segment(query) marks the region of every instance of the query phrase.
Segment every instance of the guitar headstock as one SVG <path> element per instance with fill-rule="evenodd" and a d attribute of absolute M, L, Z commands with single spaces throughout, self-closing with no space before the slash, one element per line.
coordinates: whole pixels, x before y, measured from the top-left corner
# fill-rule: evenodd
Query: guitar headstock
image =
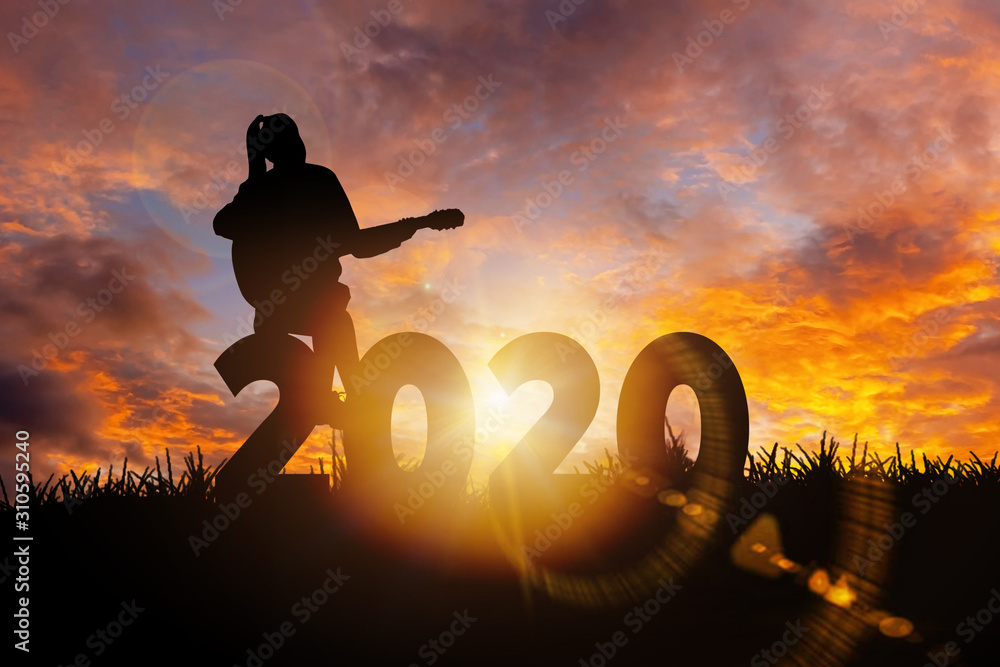
<path fill-rule="evenodd" d="M 439 231 L 447 229 L 453 229 L 463 225 L 465 216 L 463 212 L 458 209 L 446 209 L 442 210 L 436 210 L 425 217 L 425 222 L 428 227 Z"/>

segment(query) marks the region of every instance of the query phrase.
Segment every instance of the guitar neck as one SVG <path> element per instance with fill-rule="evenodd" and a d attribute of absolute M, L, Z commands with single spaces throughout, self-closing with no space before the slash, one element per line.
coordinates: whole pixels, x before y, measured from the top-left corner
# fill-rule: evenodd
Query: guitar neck
<path fill-rule="evenodd" d="M 367 256 L 371 256 L 399 246 L 402 241 L 410 237 L 418 230 L 429 226 L 426 219 L 427 215 L 420 218 L 406 218 L 393 222 L 360 229 L 353 243 L 347 243 L 342 248 L 344 254 L 355 254 L 359 249 Z"/>
<path fill-rule="evenodd" d="M 376 226 L 375 228 L 387 227 L 400 228 L 411 228 L 415 231 L 426 228 L 430 228 L 429 214 L 415 218 L 404 218 L 397 221 Z"/>
<path fill-rule="evenodd" d="M 452 229 L 462 225 L 464 221 L 464 216 L 461 212 L 454 209 L 443 211 L 438 210 L 426 215 L 413 218 L 404 218 L 394 222 L 380 225 L 360 230 L 364 232 L 370 230 L 374 233 L 390 233 L 390 230 L 410 230 L 414 232 L 421 229 Z"/>
<path fill-rule="evenodd" d="M 395 222 L 362 229 L 358 233 L 352 249 L 345 249 L 344 254 L 353 254 L 360 257 L 356 252 L 361 251 L 367 258 L 398 247 L 404 241 L 410 238 L 417 230 L 425 228 L 438 230 L 453 229 L 463 224 L 465 215 L 456 209 L 449 209 L 442 211 L 435 211 L 430 214 L 414 218 L 405 218 Z"/>
<path fill-rule="evenodd" d="M 412 229 L 415 231 L 429 227 L 427 220 L 427 216 L 422 216 L 418 218 L 404 218 L 396 221 L 359 229 L 360 234 L 368 236 L 379 236 L 384 234 L 407 229 Z"/>

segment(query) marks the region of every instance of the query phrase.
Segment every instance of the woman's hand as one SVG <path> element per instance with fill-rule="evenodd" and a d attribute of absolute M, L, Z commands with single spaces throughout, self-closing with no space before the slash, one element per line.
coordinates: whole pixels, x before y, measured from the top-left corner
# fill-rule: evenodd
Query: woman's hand
<path fill-rule="evenodd" d="M 250 125 L 247 130 L 246 139 L 249 168 L 249 173 L 248 180 L 260 177 L 266 173 L 266 165 L 264 156 L 263 145 L 259 143 L 260 124 L 264 119 L 264 115 L 257 115 Z"/>

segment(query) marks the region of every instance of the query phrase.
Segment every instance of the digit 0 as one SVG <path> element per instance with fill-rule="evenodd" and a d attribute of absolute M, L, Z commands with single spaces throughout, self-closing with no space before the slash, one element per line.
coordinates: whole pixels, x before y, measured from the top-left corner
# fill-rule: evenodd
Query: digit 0
<path fill-rule="evenodd" d="M 661 474 L 669 473 L 664 442 L 664 417 L 669 396 L 678 385 L 687 385 L 696 393 L 701 417 L 701 442 L 695 467 L 696 481 L 707 483 L 712 479 L 735 481 L 741 478 L 748 444 L 749 422 L 746 394 L 739 373 L 726 353 L 709 338 L 695 333 L 680 332 L 664 335 L 647 345 L 634 360 L 625 377 L 619 400 L 617 423 L 618 448 L 623 460 L 637 470 L 649 470 Z"/>
<path fill-rule="evenodd" d="M 427 513 L 426 505 L 446 508 L 463 492 L 467 481 L 475 445 L 475 417 L 471 389 L 465 373 L 456 357 L 438 340 L 420 333 L 397 333 L 384 338 L 364 355 L 350 381 L 353 391 L 348 403 L 350 417 L 343 436 L 347 470 L 344 492 L 355 497 L 363 496 L 363 505 L 374 509 L 397 526 L 405 522 L 407 513 L 399 517 L 399 505 L 414 512 Z M 404 472 L 397 463 L 392 449 L 391 418 L 396 395 L 404 385 L 414 385 L 423 395 L 427 418 L 427 442 L 422 462 L 416 470 Z M 411 491 L 416 492 L 420 501 L 410 499 Z"/>

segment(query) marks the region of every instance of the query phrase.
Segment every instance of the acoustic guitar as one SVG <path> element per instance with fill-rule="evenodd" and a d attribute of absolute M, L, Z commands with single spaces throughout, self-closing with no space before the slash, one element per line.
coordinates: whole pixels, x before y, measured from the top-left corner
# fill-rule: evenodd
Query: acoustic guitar
<path fill-rule="evenodd" d="M 351 296 L 347 287 L 339 282 L 341 271 L 339 256 L 373 257 L 398 247 L 418 230 L 426 228 L 440 231 L 459 227 L 464 224 L 464 214 L 459 209 L 443 209 L 426 215 L 362 229 L 352 233 L 347 238 L 309 239 L 288 243 L 279 238 L 253 235 L 240 237 L 233 240 L 232 255 L 234 271 L 240 290 L 246 301 L 266 317 L 286 322 L 282 328 L 291 333 L 306 333 L 292 329 L 300 329 L 313 319 L 314 311 L 344 308 Z"/>

